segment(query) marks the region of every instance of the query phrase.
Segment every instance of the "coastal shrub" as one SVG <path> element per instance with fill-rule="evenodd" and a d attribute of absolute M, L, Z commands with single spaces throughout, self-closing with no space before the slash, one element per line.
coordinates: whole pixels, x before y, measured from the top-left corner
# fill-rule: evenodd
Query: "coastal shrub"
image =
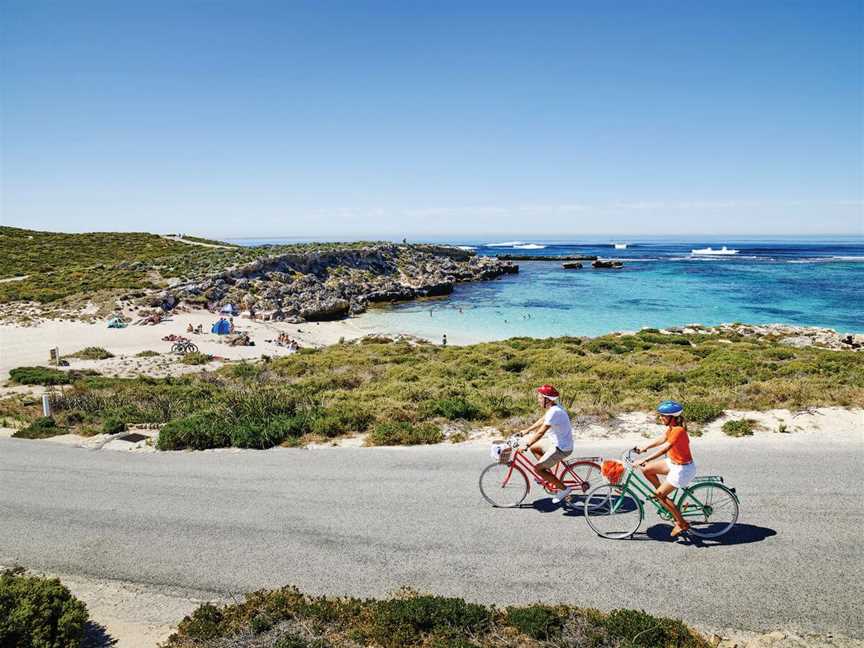
<path fill-rule="evenodd" d="M 191 352 L 183 355 L 180 360 L 183 364 L 190 365 L 201 365 L 209 363 L 212 359 L 210 355 L 200 352 Z"/>
<path fill-rule="evenodd" d="M 36 367 L 21 367 L 15 368 L 10 371 L 10 377 L 13 382 L 24 385 L 46 385 L 44 386 L 69 384 L 72 380 L 70 374 L 61 370 L 38 366 Z"/>
<path fill-rule="evenodd" d="M 451 397 L 449 398 L 437 399 L 427 405 L 428 411 L 432 416 L 440 416 L 452 420 L 461 419 L 468 420 L 472 420 L 480 418 L 482 414 L 480 408 L 473 403 L 462 397 Z"/>
<path fill-rule="evenodd" d="M 543 605 L 515 606 L 503 610 L 452 598 L 403 591 L 389 599 L 368 599 L 316 597 L 307 596 L 291 586 L 276 590 L 251 592 L 242 601 L 220 607 L 204 604 L 181 621 L 175 634 L 164 644 L 165 648 L 205 648 L 216 645 L 271 646 L 282 648 L 343 648 L 375 645 L 381 648 L 499 648 L 530 645 L 534 648 L 559 648 L 563 646 L 584 646 L 594 648 L 708 648 L 708 642 L 679 621 L 632 610 L 617 610 L 607 614 L 595 610 L 564 605 L 552 606 Z"/>
<path fill-rule="evenodd" d="M 224 425 L 219 419 L 215 412 L 205 411 L 171 421 L 160 429 L 157 442 L 157 448 L 161 450 L 171 450 L 190 449 L 201 450 L 213 448 L 226 447 L 230 445 L 231 438 Z"/>
<path fill-rule="evenodd" d="M 84 637 L 88 615 L 86 606 L 72 595 L 59 580 L 26 575 L 22 569 L 0 571 L 0 645 L 19 648 L 78 648 Z"/>
<path fill-rule="evenodd" d="M 740 419 L 738 420 L 730 420 L 723 423 L 722 430 L 726 435 L 734 437 L 749 436 L 753 435 L 756 424 L 756 421 L 749 419 Z"/>
<path fill-rule="evenodd" d="M 368 428 L 374 417 L 364 406 L 347 402 L 333 404 L 329 407 L 315 411 L 310 418 L 310 433 L 333 437 L 348 432 L 363 432 Z"/>
<path fill-rule="evenodd" d="M 559 608 L 540 604 L 536 604 L 523 607 L 510 607 L 506 609 L 506 618 L 508 623 L 524 634 L 534 639 L 547 640 L 559 635 L 563 626 L 564 619 Z"/>
<path fill-rule="evenodd" d="M 137 353 L 136 357 L 144 358 L 155 357 L 161 354 L 157 352 L 152 350 L 144 350 Z"/>
<path fill-rule="evenodd" d="M 113 358 L 114 354 L 101 347 L 87 347 L 69 355 L 69 357 L 88 360 L 100 360 Z"/>
<path fill-rule="evenodd" d="M 502 368 L 506 371 L 513 373 L 519 373 L 528 367 L 528 362 L 525 360 L 517 358 L 512 358 L 507 360 L 502 363 Z"/>
<path fill-rule="evenodd" d="M 408 422 L 383 422 L 375 426 L 367 437 L 367 444 L 375 446 L 392 445 L 411 445 L 432 444 L 441 442 L 444 438 L 443 432 L 436 426 L 430 423 L 413 424 Z"/>
<path fill-rule="evenodd" d="M 109 417 L 104 420 L 102 431 L 106 434 L 116 434 L 127 430 L 127 425 L 123 420 L 115 417 Z"/>
<path fill-rule="evenodd" d="M 692 632 L 682 621 L 663 617 L 656 617 L 643 611 L 624 609 L 618 609 L 611 612 L 603 619 L 602 624 L 612 640 L 618 640 L 625 646 L 652 648 L 656 647 L 699 648 L 705 646 L 706 642 Z"/>
<path fill-rule="evenodd" d="M 685 402 L 685 418 L 689 421 L 700 423 L 708 423 L 720 417 L 723 413 L 723 408 L 719 405 L 709 401 L 694 399 Z"/>
<path fill-rule="evenodd" d="M 28 439 L 42 439 L 60 435 L 66 433 L 66 429 L 58 426 L 54 418 L 50 417 L 41 417 L 36 419 L 26 427 L 18 430 L 13 435 L 14 437 Z"/>

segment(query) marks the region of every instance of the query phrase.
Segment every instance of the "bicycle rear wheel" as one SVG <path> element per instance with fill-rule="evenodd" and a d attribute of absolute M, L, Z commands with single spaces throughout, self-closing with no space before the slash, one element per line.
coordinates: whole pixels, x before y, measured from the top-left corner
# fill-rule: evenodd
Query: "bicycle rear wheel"
<path fill-rule="evenodd" d="M 611 539 L 623 539 L 631 537 L 638 529 L 641 524 L 644 514 L 641 500 L 628 490 L 612 484 L 602 484 L 589 492 L 584 501 L 584 517 L 591 528 L 600 536 Z"/>
<path fill-rule="evenodd" d="M 599 465 L 591 461 L 583 460 L 574 460 L 568 463 L 566 460 L 560 464 L 559 479 L 565 483 L 565 485 L 572 488 L 574 495 L 578 495 L 587 493 L 601 481 L 601 469 Z"/>
<path fill-rule="evenodd" d="M 736 524 L 739 513 L 737 497 L 727 488 L 719 483 L 705 482 L 684 489 L 677 505 L 684 518 L 690 525 L 688 533 L 701 538 L 716 538 L 728 532 Z"/>
<path fill-rule="evenodd" d="M 527 495 L 529 488 L 528 478 L 519 467 L 508 464 L 494 463 L 485 468 L 481 473 L 479 480 L 480 491 L 485 500 L 495 507 L 515 507 L 522 503 Z"/>

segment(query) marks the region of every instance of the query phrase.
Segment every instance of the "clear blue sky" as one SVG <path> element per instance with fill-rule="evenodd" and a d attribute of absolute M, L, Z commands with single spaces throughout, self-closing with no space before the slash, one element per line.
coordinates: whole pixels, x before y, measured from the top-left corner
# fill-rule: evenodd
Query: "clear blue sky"
<path fill-rule="evenodd" d="M 862 2 L 506 2 L 168 2 L 2 1 L 2 223 L 62 231 L 113 230 L 181 231 L 217 236 L 460 236 L 504 234 L 536 239 L 585 234 L 861 234 L 864 166 Z"/>

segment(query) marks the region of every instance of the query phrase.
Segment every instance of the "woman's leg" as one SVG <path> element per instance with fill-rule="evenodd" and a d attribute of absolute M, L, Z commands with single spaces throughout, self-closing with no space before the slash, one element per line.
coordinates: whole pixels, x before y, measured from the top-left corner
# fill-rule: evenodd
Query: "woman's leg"
<path fill-rule="evenodd" d="M 643 471 L 646 478 L 653 484 L 656 490 L 660 485 L 660 481 L 658 475 L 666 475 L 669 470 L 667 463 L 664 459 L 660 458 L 650 462 L 644 467 Z"/>
<path fill-rule="evenodd" d="M 682 531 L 687 529 L 689 525 L 684 519 L 679 510 L 668 496 L 676 487 L 669 482 L 665 482 L 656 489 L 657 499 L 672 515 L 676 523 L 676 529 L 673 529 L 673 535 L 677 536 Z M 677 528 L 678 533 L 675 532 Z"/>

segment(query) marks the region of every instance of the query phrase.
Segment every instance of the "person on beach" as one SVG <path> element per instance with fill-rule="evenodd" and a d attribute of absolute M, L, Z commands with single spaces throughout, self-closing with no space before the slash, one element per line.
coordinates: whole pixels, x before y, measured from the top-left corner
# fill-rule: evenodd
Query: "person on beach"
<path fill-rule="evenodd" d="M 696 474 L 696 466 L 691 455 L 686 424 L 683 417 L 683 406 L 675 401 L 665 400 L 658 406 L 657 411 L 663 423 L 667 428 L 666 433 L 645 445 L 635 448 L 636 452 L 641 454 L 652 448 L 659 449 L 636 465 L 643 468 L 644 475 L 655 487 L 655 497 L 672 515 L 675 520 L 675 525 L 671 533 L 671 537 L 677 537 L 690 527 L 668 495 L 677 488 L 684 488 L 692 481 Z M 659 475 L 665 475 L 665 481 L 661 484 Z M 665 459 L 661 459 L 662 455 L 666 455 Z"/>
<path fill-rule="evenodd" d="M 447 345 L 447 337 L 445 333 L 442 338 L 442 346 L 446 347 Z"/>
<path fill-rule="evenodd" d="M 571 454 L 573 450 L 572 428 L 569 416 L 564 408 L 558 402 L 561 394 L 551 385 L 546 384 L 536 389 L 538 405 L 545 414 L 529 427 L 519 433 L 524 437 L 519 450 L 530 449 L 537 459 L 535 470 L 545 481 L 552 484 L 558 491 L 553 498 L 553 503 L 559 503 L 571 495 L 572 489 L 567 486 L 551 471 L 557 464 Z"/>

